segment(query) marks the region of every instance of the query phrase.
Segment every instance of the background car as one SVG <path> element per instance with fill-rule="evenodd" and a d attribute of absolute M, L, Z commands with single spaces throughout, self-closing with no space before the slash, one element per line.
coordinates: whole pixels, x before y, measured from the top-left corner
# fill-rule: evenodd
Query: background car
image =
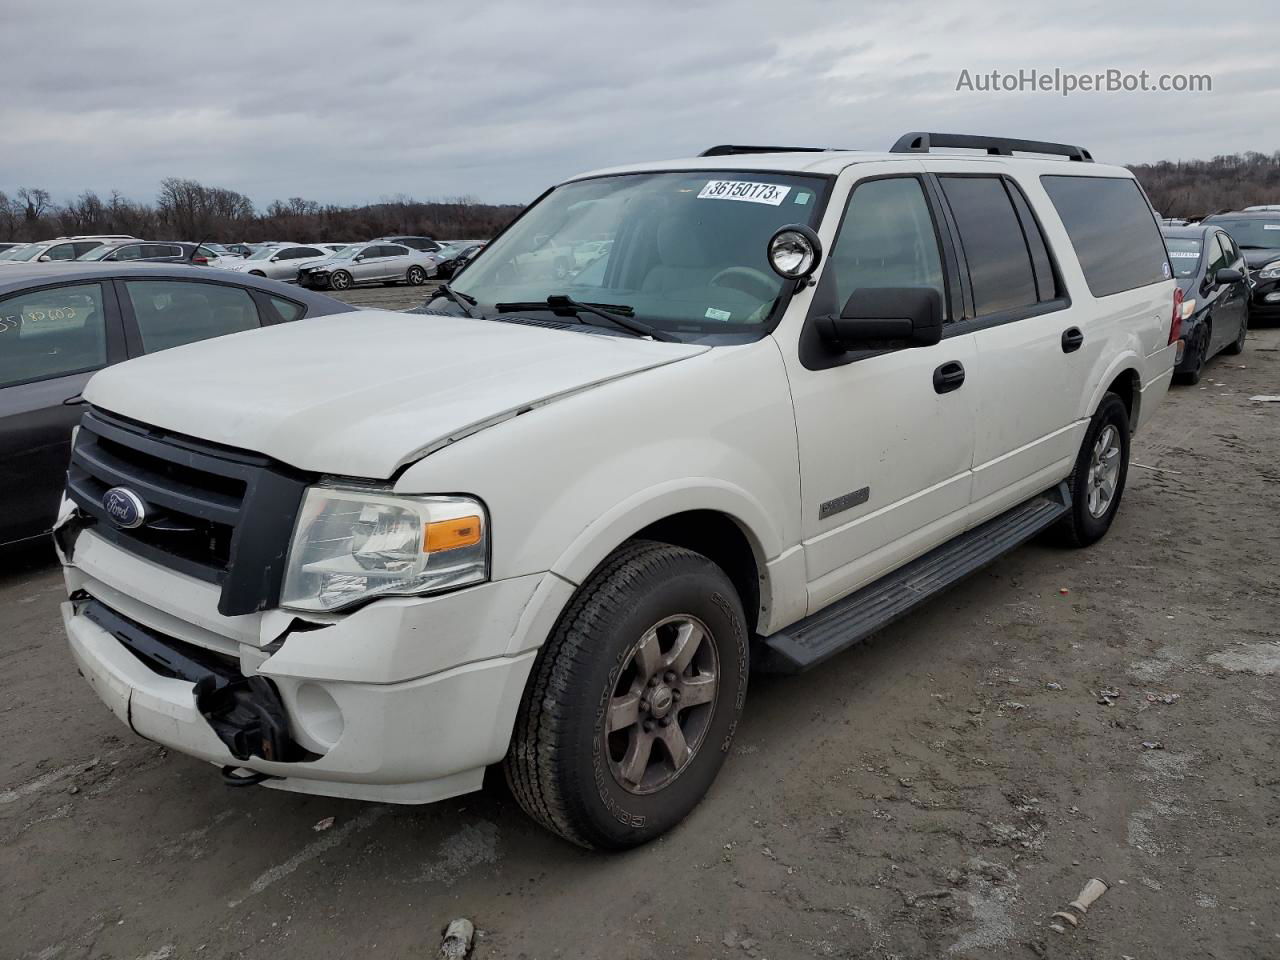
<path fill-rule="evenodd" d="M 229 257 L 210 246 L 178 241 L 143 241 L 139 242 L 112 242 L 103 244 L 77 258 L 77 262 L 154 262 L 187 263 L 199 266 L 210 265 Z M 232 261 L 239 261 L 235 256 L 229 256 Z"/>
<path fill-rule="evenodd" d="M 1247 333 L 1249 289 L 1244 256 L 1228 234 L 1220 226 L 1198 225 L 1162 228 L 1175 279 L 1182 292 L 1180 335 L 1186 344 L 1182 359 L 1175 370 L 1175 379 L 1188 384 L 1198 384 L 1206 364 L 1220 352 L 1239 354 L 1243 349 Z"/>
<path fill-rule="evenodd" d="M 335 299 L 259 278 L 213 271 L 193 271 L 181 265 L 75 263 L 12 268 L 0 276 L 0 493 L 7 507 L 0 519 L 0 545 L 38 536 L 49 530 L 55 515 L 69 457 L 70 434 L 84 409 L 79 394 L 95 371 L 130 358 L 211 337 L 304 318 L 353 311 L 352 307 Z"/>
<path fill-rule="evenodd" d="M 431 237 L 407 235 L 409 236 L 386 236 L 374 238 L 373 242 L 384 241 L 403 245 L 416 250 L 437 252 L 442 245 Z"/>
<path fill-rule="evenodd" d="M 3 253 L 15 248 L 25 246 L 25 243 L 19 242 L 0 242 L 0 253 Z"/>
<path fill-rule="evenodd" d="M 437 273 L 435 254 L 388 242 L 376 241 L 368 244 L 350 246 L 327 260 L 305 265 L 298 272 L 298 283 L 304 286 L 321 289 L 345 290 L 353 286 L 374 283 L 388 284 L 402 282 L 417 286 L 423 284 Z"/>
<path fill-rule="evenodd" d="M 11 246 L 5 250 L 0 252 L 0 261 L 4 261 L 14 259 L 31 244 L 28 243 L 18 243 Z"/>
<path fill-rule="evenodd" d="M 217 265 L 224 268 L 256 276 L 291 282 L 298 280 L 298 271 L 301 266 L 317 263 L 333 256 L 333 252 L 319 245 L 284 244 L 279 246 L 260 249 L 247 258 Z"/>
<path fill-rule="evenodd" d="M 226 245 L 229 252 L 237 256 L 243 257 L 247 257 L 253 252 L 253 248 L 247 244 L 241 243 L 233 243 Z"/>
<path fill-rule="evenodd" d="M 455 273 L 484 246 L 484 241 L 465 240 L 444 242 L 437 254 L 437 276 L 447 279 Z"/>
<path fill-rule="evenodd" d="M 9 251 L 10 256 L 0 261 L 0 265 L 9 268 L 18 263 L 40 263 L 54 261 L 71 261 L 106 242 L 137 240 L 138 238 L 122 235 L 105 235 L 101 236 L 87 236 L 63 237 L 32 243 L 16 251 Z"/>
<path fill-rule="evenodd" d="M 1250 303 L 1250 315 L 1253 320 L 1280 321 L 1280 210 L 1252 210 L 1218 214 L 1205 219 L 1205 225 L 1211 224 L 1224 230 L 1229 234 L 1244 254 L 1252 284 Z"/>

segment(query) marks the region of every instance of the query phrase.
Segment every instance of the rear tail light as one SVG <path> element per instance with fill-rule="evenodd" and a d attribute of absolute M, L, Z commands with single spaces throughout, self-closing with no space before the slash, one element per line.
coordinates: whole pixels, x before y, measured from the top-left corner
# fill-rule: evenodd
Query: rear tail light
<path fill-rule="evenodd" d="M 197 256 L 192 258 L 191 262 L 195 264 L 207 265 L 209 261 L 206 257 L 202 256 Z"/>
<path fill-rule="evenodd" d="M 1173 302 L 1172 317 L 1168 341 L 1170 345 L 1180 339 L 1181 333 L 1181 326 L 1183 317 L 1182 308 L 1184 296 L 1182 289 L 1175 287 L 1173 298 Z"/>

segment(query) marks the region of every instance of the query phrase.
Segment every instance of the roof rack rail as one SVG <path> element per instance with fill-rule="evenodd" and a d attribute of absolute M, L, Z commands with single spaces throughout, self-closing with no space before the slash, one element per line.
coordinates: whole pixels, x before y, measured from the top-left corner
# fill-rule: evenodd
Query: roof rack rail
<path fill-rule="evenodd" d="M 1015 152 L 1033 153 L 1066 157 L 1071 161 L 1094 162 L 1090 152 L 1082 147 L 1052 142 L 972 135 L 923 132 L 910 132 L 900 137 L 890 149 L 890 153 L 929 153 L 935 148 L 964 148 L 985 150 L 989 155 L 1010 156 Z"/>
<path fill-rule="evenodd" d="M 752 145 L 723 144 L 709 147 L 698 155 L 704 157 L 729 156 L 745 154 L 782 153 L 795 152 L 826 152 L 833 148 L 798 146 L 774 146 Z"/>

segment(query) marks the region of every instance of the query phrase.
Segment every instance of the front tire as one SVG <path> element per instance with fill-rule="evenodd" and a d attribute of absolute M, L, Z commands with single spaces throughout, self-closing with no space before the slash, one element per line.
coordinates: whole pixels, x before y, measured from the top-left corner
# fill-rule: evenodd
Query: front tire
<path fill-rule="evenodd" d="M 427 276 L 422 267 L 414 265 L 407 270 L 405 279 L 408 284 L 414 286 L 418 286 L 422 285 L 426 282 Z"/>
<path fill-rule="evenodd" d="M 351 274 L 344 270 L 338 270 L 331 273 L 329 279 L 329 284 L 332 289 L 337 290 L 347 290 L 353 285 L 353 278 Z"/>
<path fill-rule="evenodd" d="M 1059 523 L 1055 531 L 1060 541 L 1071 547 L 1089 546 L 1102 538 L 1110 528 L 1120 504 L 1127 478 L 1130 450 L 1130 428 L 1127 408 L 1119 396 L 1113 393 L 1106 393 L 1093 417 L 1081 446 L 1073 472 L 1068 481 L 1072 502 L 1069 512 Z"/>
<path fill-rule="evenodd" d="M 727 575 L 706 557 L 682 548 L 649 541 L 635 541 L 612 554 L 581 587 L 538 656 L 522 701 L 504 768 L 513 794 L 529 816 L 553 832 L 586 848 L 623 849 L 645 843 L 675 826 L 696 806 L 711 785 L 730 748 L 747 691 L 748 635 L 741 603 Z"/>

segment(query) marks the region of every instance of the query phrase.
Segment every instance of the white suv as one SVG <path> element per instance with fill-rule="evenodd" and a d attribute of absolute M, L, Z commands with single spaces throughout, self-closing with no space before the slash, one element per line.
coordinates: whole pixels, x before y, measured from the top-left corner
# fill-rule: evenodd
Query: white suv
<path fill-rule="evenodd" d="M 584 174 L 546 192 L 415 316 L 373 310 L 266 328 L 137 359 L 99 372 L 83 393 L 92 406 L 78 430 L 57 538 L 70 595 L 63 614 L 76 662 L 105 703 L 138 734 L 223 767 L 228 780 L 308 793 L 404 803 L 423 803 L 478 789 L 487 766 L 501 762 L 524 809 L 548 828 L 586 847 L 625 848 L 669 830 L 702 798 L 727 755 L 746 700 L 749 667 L 792 672 L 824 661 L 1003 552 L 1048 529 L 1077 547 L 1104 536 L 1121 501 L 1132 433 L 1164 396 L 1181 342 L 1166 250 L 1147 199 L 1128 170 L 1093 163 L 1083 149 L 1047 143 L 913 133 L 887 154 L 720 146 L 699 157 Z M 605 238 L 609 249 L 570 277 L 535 252 Z M 937 154 L 937 146 L 979 148 L 985 155 Z"/>

